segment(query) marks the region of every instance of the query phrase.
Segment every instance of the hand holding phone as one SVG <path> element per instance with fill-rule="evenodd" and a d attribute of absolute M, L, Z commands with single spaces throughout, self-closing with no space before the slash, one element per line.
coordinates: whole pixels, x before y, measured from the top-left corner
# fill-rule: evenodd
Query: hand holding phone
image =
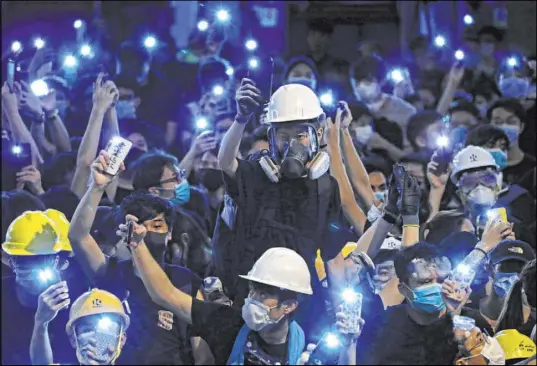
<path fill-rule="evenodd" d="M 131 221 L 130 220 L 127 224 L 127 230 L 126 243 L 128 244 L 132 241 L 133 233 L 133 222 Z"/>
<path fill-rule="evenodd" d="M 453 157 L 452 150 L 447 147 L 439 147 L 435 152 L 431 160 L 436 163 L 436 169 L 433 169 L 432 172 L 434 175 L 438 177 L 448 172 L 448 169 Z"/>
<path fill-rule="evenodd" d="M 401 194 L 403 186 L 405 174 L 406 174 L 406 170 L 404 166 L 400 164 L 397 163 L 393 165 L 393 174 L 395 178 L 395 181 L 399 194 Z"/>
<path fill-rule="evenodd" d="M 7 83 L 9 87 L 11 93 L 15 92 L 14 91 L 14 87 L 15 69 L 15 61 L 11 59 L 8 60 L 7 71 Z"/>
<path fill-rule="evenodd" d="M 105 170 L 106 173 L 112 176 L 116 175 L 121 165 L 124 161 L 132 147 L 132 143 L 128 140 L 127 140 L 118 136 L 111 139 L 108 144 L 106 151 L 110 155 L 110 160 L 106 169 Z"/>

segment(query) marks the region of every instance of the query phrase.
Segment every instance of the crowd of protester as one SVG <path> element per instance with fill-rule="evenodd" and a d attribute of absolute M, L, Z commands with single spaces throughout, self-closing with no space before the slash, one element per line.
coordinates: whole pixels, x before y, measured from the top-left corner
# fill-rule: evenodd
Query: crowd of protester
<path fill-rule="evenodd" d="M 94 67 L 73 77 L 55 66 L 53 50 L 46 47 L 35 51 L 27 70 L 20 70 L 12 85 L 5 81 L 2 95 L 2 364 L 241 364 L 258 365 L 301 364 L 512 364 L 535 357 L 535 253 L 536 247 L 535 56 L 525 55 L 515 67 L 499 56 L 502 33 L 494 27 L 485 27 L 471 40 L 474 52 L 446 67 L 426 37 L 420 35 L 409 45 L 414 60 L 403 68 L 401 80 L 390 77 L 392 68 L 377 44 L 363 44 L 359 59 L 346 62 L 327 53 L 334 26 L 323 21 L 311 22 L 307 39 L 309 53 L 288 57 L 284 67 L 252 67 L 240 59 L 217 26 L 204 33 L 195 30 L 176 61 L 157 63 L 150 52 L 133 40 L 124 42 L 115 54 L 116 72 L 95 72 Z M 107 142 L 119 136 L 133 143 L 116 175 L 106 173 L 113 160 Z M 49 90 L 41 96 L 35 82 L 44 82 Z M 332 102 L 319 96 L 331 89 Z M 360 305 L 348 307 L 348 294 Z"/>

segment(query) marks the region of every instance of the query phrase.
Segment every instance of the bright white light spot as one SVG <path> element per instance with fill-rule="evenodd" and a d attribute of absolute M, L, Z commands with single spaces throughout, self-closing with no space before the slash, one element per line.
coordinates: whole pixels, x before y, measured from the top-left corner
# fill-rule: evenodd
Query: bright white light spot
<path fill-rule="evenodd" d="M 34 46 L 38 49 L 40 49 L 44 47 L 45 45 L 45 43 L 43 39 L 39 38 L 38 38 L 34 40 Z"/>
<path fill-rule="evenodd" d="M 64 65 L 67 67 L 75 67 L 77 64 L 77 59 L 73 56 L 71 55 L 67 55 L 64 59 Z"/>
<path fill-rule="evenodd" d="M 45 282 L 49 281 L 53 277 L 52 273 L 50 269 L 47 269 L 39 271 L 39 277 L 40 281 Z"/>
<path fill-rule="evenodd" d="M 82 20 L 78 19 L 73 23 L 73 27 L 76 29 L 77 29 L 81 28 L 83 23 Z"/>
<path fill-rule="evenodd" d="M 196 127 L 199 129 L 204 129 L 208 127 L 208 122 L 206 118 L 205 117 L 201 117 L 196 120 Z"/>
<path fill-rule="evenodd" d="M 246 41 L 245 46 L 248 50 L 252 51 L 256 49 L 258 45 L 256 41 L 252 39 Z"/>
<path fill-rule="evenodd" d="M 325 338 L 326 343 L 329 348 L 334 348 L 338 347 L 340 343 L 339 339 L 336 335 L 332 333 L 328 333 Z"/>
<path fill-rule="evenodd" d="M 149 36 L 145 38 L 144 42 L 144 46 L 147 48 L 153 48 L 155 47 L 157 42 L 156 38 L 152 36 Z"/>
<path fill-rule="evenodd" d="M 461 50 L 457 50 L 454 55 L 457 60 L 463 60 L 465 56 L 464 52 Z"/>
<path fill-rule="evenodd" d="M 233 66 L 232 68 L 231 66 L 227 68 L 226 71 L 226 75 L 231 76 L 235 73 L 234 72 Z"/>
<path fill-rule="evenodd" d="M 437 36 L 434 40 L 435 45 L 438 47 L 444 47 L 446 45 L 446 41 L 444 37 L 442 36 Z"/>
<path fill-rule="evenodd" d="M 391 71 L 390 76 L 392 80 L 396 83 L 399 83 L 403 81 L 404 80 L 404 76 L 402 71 L 399 69 L 395 69 Z"/>
<path fill-rule="evenodd" d="M 109 317 L 107 317 L 105 316 L 100 319 L 98 323 L 98 327 L 101 329 L 108 329 L 112 323 L 112 322 Z"/>
<path fill-rule="evenodd" d="M 21 67 L 19 66 L 17 66 L 16 69 L 16 71 L 21 71 Z"/>
<path fill-rule="evenodd" d="M 255 58 L 251 58 L 248 63 L 249 67 L 253 69 L 257 68 L 259 65 L 259 61 Z"/>
<path fill-rule="evenodd" d="M 487 217 L 490 218 L 494 218 L 496 216 L 496 212 L 493 210 L 489 210 L 487 213 Z"/>
<path fill-rule="evenodd" d="M 449 138 L 446 136 L 439 136 L 436 141 L 438 147 L 445 147 L 449 145 Z"/>
<path fill-rule="evenodd" d="M 89 56 L 91 54 L 92 50 L 91 46 L 85 44 L 81 46 L 80 51 L 81 55 L 84 56 Z"/>
<path fill-rule="evenodd" d="M 222 22 L 226 22 L 228 21 L 230 17 L 229 12 L 223 9 L 220 9 L 216 14 L 218 20 Z"/>
<path fill-rule="evenodd" d="M 518 61 L 516 57 L 510 57 L 507 62 L 508 64 L 508 66 L 512 67 L 516 67 L 518 65 Z"/>
<path fill-rule="evenodd" d="M 208 29 L 209 25 L 209 23 L 205 20 L 200 20 L 197 25 L 198 29 L 201 31 L 206 31 Z"/>
<path fill-rule="evenodd" d="M 323 105 L 332 105 L 333 103 L 333 97 L 331 92 L 326 92 L 321 95 L 319 99 Z"/>
<path fill-rule="evenodd" d="M 460 273 L 461 275 L 465 276 L 469 274 L 471 269 L 471 267 L 463 263 L 461 263 L 456 267 L 456 271 Z"/>
<path fill-rule="evenodd" d="M 213 87 L 212 92 L 214 95 L 219 96 L 223 94 L 224 90 L 224 89 L 221 85 L 217 85 Z"/>
<path fill-rule="evenodd" d="M 124 140 L 120 137 L 116 137 L 118 136 L 114 137 L 111 139 L 111 143 L 114 144 L 118 144 L 122 142 Z"/>
<path fill-rule="evenodd" d="M 354 289 L 348 288 L 343 291 L 342 296 L 345 302 L 350 303 L 352 303 L 356 301 L 358 297 L 358 293 L 353 290 Z"/>
<path fill-rule="evenodd" d="M 44 80 L 40 79 L 38 79 L 31 83 L 30 87 L 34 95 L 38 97 L 41 97 L 49 94 L 49 89 L 47 84 Z"/>
<path fill-rule="evenodd" d="M 474 20 L 472 16 L 468 14 L 466 14 L 463 19 L 465 24 L 468 25 L 470 25 L 474 23 Z"/>
<path fill-rule="evenodd" d="M 19 52 L 22 48 L 22 44 L 18 41 L 14 41 L 11 46 L 11 51 L 14 52 Z"/>
<path fill-rule="evenodd" d="M 20 146 L 16 145 L 12 147 L 12 152 L 13 154 L 18 155 L 22 153 L 22 148 Z"/>

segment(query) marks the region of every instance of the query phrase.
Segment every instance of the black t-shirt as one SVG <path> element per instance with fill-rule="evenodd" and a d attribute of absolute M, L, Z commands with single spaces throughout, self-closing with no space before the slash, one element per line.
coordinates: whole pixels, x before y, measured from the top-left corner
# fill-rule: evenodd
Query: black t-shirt
<path fill-rule="evenodd" d="M 225 273 L 219 274 L 226 287 L 237 292 L 235 301 L 242 301 L 247 296 L 248 290 L 245 281 L 238 282 L 238 275 L 247 274 L 257 259 L 267 250 L 274 247 L 286 247 L 295 251 L 303 257 L 308 265 L 311 275 L 315 273 L 314 263 L 317 249 L 320 249 L 322 258 L 327 261 L 335 257 L 347 242 L 340 235 L 343 219 L 337 182 L 327 174 L 316 180 L 305 179 L 285 180 L 275 184 L 268 179 L 257 160 L 239 160 L 235 180 L 224 174 L 226 190 L 237 208 L 232 227 L 234 237 L 228 250 L 234 255 L 224 259 L 212 257 L 218 261 L 224 261 L 223 265 L 217 264 L 216 268 L 223 268 Z"/>
<path fill-rule="evenodd" d="M 127 298 L 130 321 L 130 325 L 127 331 L 127 341 L 116 364 L 159 364 L 163 365 L 180 364 L 194 364 L 190 339 L 191 335 L 190 327 L 185 323 L 181 321 L 171 312 L 154 303 L 147 292 L 141 279 L 134 274 L 133 264 L 131 260 L 118 262 L 115 258 L 110 258 L 106 275 L 98 281 L 98 287 L 114 293 L 121 300 Z M 188 269 L 172 265 L 166 265 L 164 270 L 176 288 L 195 297 L 201 285 L 201 279 Z"/>
<path fill-rule="evenodd" d="M 537 164 L 535 157 L 529 154 L 525 154 L 523 160 L 518 164 L 513 166 L 509 166 L 503 169 L 503 177 L 504 181 L 510 184 L 516 184 L 523 178 L 525 174 L 534 169 Z"/>
<path fill-rule="evenodd" d="M 17 294 L 15 276 L 2 278 L 1 300 L 2 318 L 1 326 L 2 344 L 1 365 L 14 364 L 27 365 L 31 364 L 29 350 L 34 324 L 34 319 L 37 308 L 37 296 L 34 309 L 20 304 Z M 49 323 L 48 331 L 54 358 L 54 362 L 65 363 L 78 363 L 75 352 L 66 333 L 65 327 L 69 319 L 70 306 L 58 312 L 56 318 Z M 70 260 L 67 268 L 61 272 L 62 279 L 67 282 L 71 304 L 81 295 L 90 289 L 89 283 L 75 260 Z"/>

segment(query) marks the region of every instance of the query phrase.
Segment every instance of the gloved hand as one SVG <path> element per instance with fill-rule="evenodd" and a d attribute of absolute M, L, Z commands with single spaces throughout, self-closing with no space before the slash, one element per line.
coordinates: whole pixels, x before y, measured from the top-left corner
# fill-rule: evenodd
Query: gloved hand
<path fill-rule="evenodd" d="M 407 171 L 405 172 L 401 186 L 401 195 L 397 202 L 397 206 L 403 219 L 403 225 L 419 225 L 419 220 L 418 215 L 420 206 L 421 190 L 416 178 L 409 176 Z"/>
<path fill-rule="evenodd" d="M 236 93 L 236 99 L 238 115 L 242 117 L 250 117 L 261 104 L 262 102 L 262 98 L 261 93 L 252 80 L 245 78 L 243 78 L 240 86 Z"/>
<path fill-rule="evenodd" d="M 400 215 L 399 209 L 397 204 L 399 199 L 399 194 L 395 177 L 392 173 L 390 178 L 388 192 L 387 202 L 384 206 L 383 210 L 384 212 L 383 216 L 385 219 L 388 218 L 388 222 L 395 222 Z"/>

